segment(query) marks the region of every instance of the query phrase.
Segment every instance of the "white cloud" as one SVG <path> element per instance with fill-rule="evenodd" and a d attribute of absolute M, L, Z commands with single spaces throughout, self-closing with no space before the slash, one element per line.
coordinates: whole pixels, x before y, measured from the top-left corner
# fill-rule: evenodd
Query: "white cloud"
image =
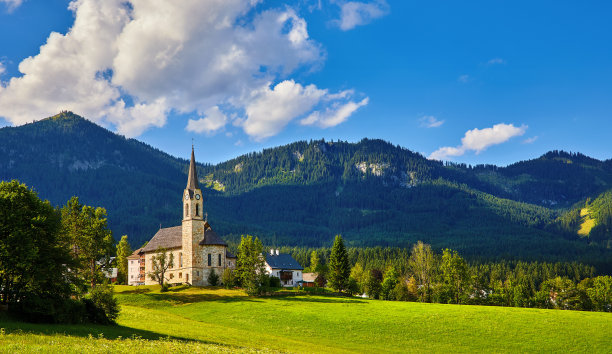
<path fill-rule="evenodd" d="M 0 64 L 0 76 L 1 76 L 6 72 L 6 68 L 4 64 L 1 61 Z"/>
<path fill-rule="evenodd" d="M 254 93 L 253 99 L 246 107 L 246 113 L 247 117 L 242 125 L 246 133 L 257 140 L 260 140 L 275 135 L 283 129 L 291 120 L 304 114 L 311 110 L 321 99 L 326 94 L 326 90 L 322 90 L 311 84 L 305 87 L 291 80 L 285 80 L 275 86 L 272 90 L 267 86 Z"/>
<path fill-rule="evenodd" d="M 534 136 L 529 138 L 528 138 L 524 140 L 523 141 L 524 144 L 531 144 L 535 142 L 536 140 L 537 142 L 538 136 Z"/>
<path fill-rule="evenodd" d="M 436 128 L 441 126 L 444 122 L 444 120 L 438 120 L 436 117 L 432 116 L 424 116 L 419 119 L 420 125 L 421 127 L 432 128 Z"/>
<path fill-rule="evenodd" d="M 455 147 L 442 147 L 432 153 L 429 157 L 430 159 L 441 160 L 455 156 L 461 156 L 469 151 L 473 151 L 478 154 L 491 146 L 503 143 L 516 136 L 521 136 L 525 134 L 527 126 L 523 125 L 517 128 L 512 124 L 497 124 L 490 128 L 478 129 L 477 128 L 467 131 L 461 141 L 462 145 Z"/>
<path fill-rule="evenodd" d="M 218 106 L 214 106 L 205 112 L 205 117 L 197 120 L 190 119 L 186 128 L 187 131 L 198 133 L 205 133 L 210 134 L 215 132 L 221 129 L 227 124 L 228 120 L 227 116 L 220 110 Z"/>
<path fill-rule="evenodd" d="M 505 64 L 507 62 L 504 59 L 500 58 L 493 58 L 487 62 L 487 66 L 488 65 Z"/>
<path fill-rule="evenodd" d="M 471 81 L 471 77 L 469 75 L 465 74 L 461 75 L 460 75 L 457 80 L 462 83 L 466 83 L 470 81 Z"/>
<path fill-rule="evenodd" d="M 314 69 L 323 64 L 325 53 L 320 44 L 309 37 L 306 21 L 289 6 L 257 12 L 257 0 L 74 0 L 68 6 L 75 14 L 74 24 L 67 34 L 51 33 L 37 55 L 24 59 L 19 66 L 20 75 L 0 86 L 0 116 L 17 125 L 54 114 L 61 110 L 71 110 L 96 122 L 112 124 L 124 135 L 137 136 L 148 128 L 164 126 L 169 112 L 199 115 L 202 119 L 189 121 L 186 130 L 214 133 L 231 121 L 257 140 L 276 134 L 291 120 L 307 113 L 317 105 L 333 106 L 341 98 L 333 95 L 350 96 L 351 92 L 331 94 L 312 85 L 301 86 L 287 79 L 295 70 Z M 210 109 L 227 106 L 228 112 L 246 111 L 246 118 L 228 118 L 227 112 L 217 111 L 226 119 L 222 119 Z M 268 83 L 283 81 L 272 90 Z M 286 103 L 291 107 L 277 107 Z M 272 107 L 273 114 L 265 112 Z"/>
<path fill-rule="evenodd" d="M 299 124 L 306 125 L 316 125 L 322 128 L 327 128 L 335 126 L 344 122 L 359 108 L 368 104 L 370 99 L 367 97 L 358 102 L 350 101 L 346 103 L 342 103 L 338 102 L 330 107 L 327 107 L 324 112 L 318 111 L 313 112 L 307 117 L 301 120 Z"/>
<path fill-rule="evenodd" d="M 364 25 L 369 23 L 375 19 L 382 17 L 389 12 L 389 7 L 385 0 L 378 0 L 367 2 L 351 1 L 336 1 L 340 7 L 340 18 L 335 21 L 341 30 L 345 31 L 350 30 L 360 25 Z"/>
<path fill-rule="evenodd" d="M 0 0 L 0 3 L 2 3 L 6 4 L 7 8 L 8 11 L 11 12 L 22 4 L 23 0 Z"/>

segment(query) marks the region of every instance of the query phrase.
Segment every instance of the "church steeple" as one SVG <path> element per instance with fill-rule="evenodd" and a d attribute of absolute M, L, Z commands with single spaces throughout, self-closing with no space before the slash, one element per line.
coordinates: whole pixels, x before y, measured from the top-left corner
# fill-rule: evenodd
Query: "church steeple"
<path fill-rule="evenodd" d="M 186 189 L 188 189 L 192 191 L 199 188 L 196 166 L 194 154 L 194 149 L 192 145 L 191 159 L 188 176 L 188 179 Z"/>

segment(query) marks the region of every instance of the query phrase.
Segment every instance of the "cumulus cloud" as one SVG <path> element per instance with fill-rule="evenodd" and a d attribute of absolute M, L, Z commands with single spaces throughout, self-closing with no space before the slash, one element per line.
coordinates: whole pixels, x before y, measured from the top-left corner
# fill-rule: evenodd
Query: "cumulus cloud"
<path fill-rule="evenodd" d="M 375 19 L 385 16 L 389 11 L 389 6 L 385 0 L 378 0 L 376 1 L 365 2 L 353 1 L 336 1 L 340 8 L 340 18 L 335 21 L 339 28 L 344 31 L 350 30 L 358 26 L 367 24 Z"/>
<path fill-rule="evenodd" d="M 210 134 L 215 132 L 221 129 L 227 124 L 228 120 L 227 116 L 220 110 L 218 106 L 214 106 L 205 112 L 205 117 L 197 120 L 190 119 L 186 128 L 187 131 L 198 133 L 205 133 Z"/>
<path fill-rule="evenodd" d="M 0 0 L 0 3 L 2 3 L 6 4 L 7 8 L 8 11 L 11 12 L 22 4 L 23 0 Z"/>
<path fill-rule="evenodd" d="M 444 122 L 444 120 L 438 120 L 436 117 L 432 116 L 424 116 L 419 119 L 420 125 L 421 127 L 430 128 L 436 128 L 441 126 Z"/>
<path fill-rule="evenodd" d="M 491 146 L 503 143 L 514 137 L 524 135 L 528 127 L 524 125 L 516 127 L 512 124 L 497 124 L 490 128 L 478 129 L 477 128 L 467 131 L 461 141 L 462 145 L 455 147 L 442 147 L 432 153 L 429 157 L 430 159 L 441 160 L 451 157 L 461 156 L 469 151 L 473 151 L 478 154 Z"/>
<path fill-rule="evenodd" d="M 258 12 L 256 0 L 85 0 L 73 0 L 68 7 L 76 14 L 74 23 L 67 34 L 51 33 L 37 55 L 24 59 L 19 65 L 20 76 L 12 78 L 0 87 L 0 116 L 17 125 L 54 114 L 61 110 L 71 110 L 99 123 L 113 124 L 122 135 L 137 136 L 148 128 L 163 126 L 170 112 L 198 115 L 198 119 L 191 119 L 185 129 L 194 132 L 215 133 L 228 123 L 228 112 L 245 111 L 246 117 L 232 122 L 254 138 L 260 139 L 276 134 L 291 120 L 324 103 L 331 105 L 342 99 L 312 85 L 302 86 L 286 78 L 297 70 L 316 69 L 325 60 L 325 53 L 320 44 L 309 37 L 306 21 L 288 6 Z M 273 107 L 275 111 L 267 117 L 264 108 Z M 281 82 L 272 89 L 269 82 Z M 277 107 L 282 104 L 298 106 Z"/>

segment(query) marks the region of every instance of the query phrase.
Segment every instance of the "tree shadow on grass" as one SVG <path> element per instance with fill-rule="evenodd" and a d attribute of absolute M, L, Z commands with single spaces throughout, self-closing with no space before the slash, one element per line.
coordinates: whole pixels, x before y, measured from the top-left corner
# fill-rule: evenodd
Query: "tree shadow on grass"
<path fill-rule="evenodd" d="M 144 294 L 148 297 L 156 301 L 165 301 L 177 304 L 184 304 L 202 302 L 208 302 L 212 301 L 225 303 L 242 302 L 262 302 L 262 300 L 257 298 L 245 296 L 233 296 L 210 294 L 211 293 L 203 294 L 183 294 L 178 292 L 173 294 L 163 293 L 158 293 Z"/>
<path fill-rule="evenodd" d="M 360 299 L 351 298 L 333 297 L 315 297 L 300 295 L 295 296 L 288 296 L 268 297 L 271 298 L 277 299 L 281 301 L 298 302 L 303 302 L 326 303 L 335 303 L 342 304 L 340 303 L 353 304 L 365 304 L 368 302 Z"/>
<path fill-rule="evenodd" d="M 107 326 L 92 324 L 45 324 L 22 322 L 14 319 L 4 314 L 0 314 L 0 326 L 6 334 L 16 333 L 14 334 L 25 333 L 38 335 L 55 336 L 68 336 L 90 338 L 88 337 L 109 339 L 111 340 L 136 338 L 150 340 L 176 340 L 188 342 L 194 342 L 206 344 L 212 344 L 224 346 L 225 344 L 211 341 L 199 340 L 177 336 L 172 336 L 151 331 L 133 328 L 120 325 L 111 325 Z"/>

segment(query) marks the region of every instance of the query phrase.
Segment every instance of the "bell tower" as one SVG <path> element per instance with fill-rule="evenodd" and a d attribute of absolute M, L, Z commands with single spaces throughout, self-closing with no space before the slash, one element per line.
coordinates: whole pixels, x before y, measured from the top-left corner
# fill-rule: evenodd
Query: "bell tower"
<path fill-rule="evenodd" d="M 183 193 L 182 200 L 183 217 L 182 222 L 182 259 L 183 261 L 181 269 L 184 277 L 183 282 L 195 285 L 201 285 L 202 281 L 202 256 L 200 249 L 199 242 L 203 239 L 205 222 L 203 208 L 203 196 L 198 181 L 193 145 L 189 169 L 187 185 Z"/>

